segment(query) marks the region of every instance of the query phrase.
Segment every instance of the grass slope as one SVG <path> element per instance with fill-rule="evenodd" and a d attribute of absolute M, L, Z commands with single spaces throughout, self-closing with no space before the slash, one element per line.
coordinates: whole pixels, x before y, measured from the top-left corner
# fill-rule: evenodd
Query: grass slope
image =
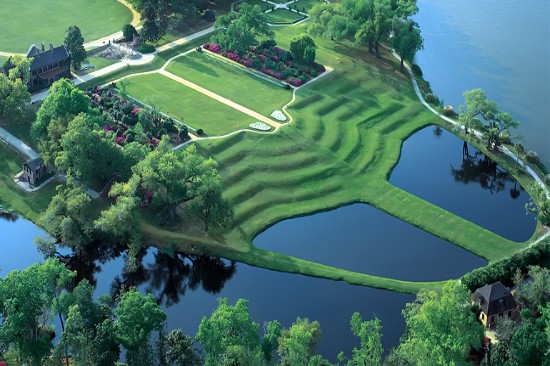
<path fill-rule="evenodd" d="M 162 75 L 154 74 L 141 75 L 129 78 L 130 83 L 127 93 L 145 103 L 150 103 L 151 96 L 158 100 L 160 109 L 175 118 L 183 121 L 192 127 L 197 129 L 202 128 L 207 135 L 220 135 L 246 127 L 255 120 L 251 117 L 221 103 Z"/>
<path fill-rule="evenodd" d="M 121 30 L 122 26 L 131 22 L 132 15 L 129 9 L 115 0 L 28 0 L 24 1 L 14 0 L 2 0 L 0 8 L 0 32 L 2 36 L 0 42 L 0 51 L 21 53 L 25 53 L 31 44 L 51 43 L 57 46 L 61 44 L 64 38 L 66 29 L 72 25 L 77 25 L 81 30 L 86 42 L 94 40 Z"/>
<path fill-rule="evenodd" d="M 268 116 L 276 109 L 281 109 L 283 105 L 290 101 L 292 97 L 292 92 L 274 84 L 261 79 L 233 66 L 199 52 L 193 52 L 185 56 L 176 59 L 167 66 L 167 71 L 186 79 L 228 99 L 262 114 Z"/>

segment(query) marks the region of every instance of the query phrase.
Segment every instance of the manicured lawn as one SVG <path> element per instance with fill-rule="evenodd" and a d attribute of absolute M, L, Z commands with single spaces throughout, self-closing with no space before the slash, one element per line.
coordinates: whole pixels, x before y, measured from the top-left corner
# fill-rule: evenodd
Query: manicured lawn
<path fill-rule="evenodd" d="M 318 4 L 322 4 L 324 2 L 317 0 L 299 0 L 296 2 L 291 4 L 293 9 L 295 5 L 299 11 L 304 11 L 304 8 L 306 13 L 309 13 L 309 10 L 314 6 Z"/>
<path fill-rule="evenodd" d="M 193 52 L 185 56 L 176 59 L 168 65 L 168 71 L 203 87 L 226 98 L 262 114 L 268 117 L 276 109 L 280 109 L 292 99 L 292 92 L 274 84 L 270 83 L 222 61 L 197 52 Z"/>
<path fill-rule="evenodd" d="M 83 61 L 82 64 L 83 65 L 93 64 L 94 68 L 90 68 L 86 70 L 78 72 L 78 75 L 84 75 L 98 70 L 118 62 L 118 60 L 106 59 L 107 58 L 97 57 L 89 57 Z"/>
<path fill-rule="evenodd" d="M 127 90 L 128 94 L 146 103 L 150 100 L 150 96 L 154 95 L 159 102 L 159 106 L 162 111 L 186 123 L 196 129 L 203 129 L 207 135 L 220 135 L 246 127 L 256 121 L 247 115 L 220 103 L 215 100 L 159 74 L 151 74 L 149 75 L 142 75 L 130 78 L 130 85 Z"/>
<path fill-rule="evenodd" d="M 81 30 L 86 42 L 106 36 L 120 30 L 124 24 L 131 23 L 132 15 L 129 9 L 115 0 L 72 0 L 68 1 L 56 0 L 29 0 L 25 1 L 13 0 L 2 0 L 0 11 L 1 16 L 0 27 L 1 40 L 0 51 L 25 53 L 33 43 L 39 46 L 43 41 L 47 45 L 51 43 L 58 47 L 62 42 L 67 28 L 72 25 L 77 25 Z"/>
<path fill-rule="evenodd" d="M 4 64 L 8 59 L 8 57 L 4 56 L 0 56 L 0 66 L 4 65 Z"/>
<path fill-rule="evenodd" d="M 276 10 L 266 13 L 269 22 L 276 24 L 287 23 L 291 23 L 305 17 L 295 12 L 285 9 L 276 9 Z"/>

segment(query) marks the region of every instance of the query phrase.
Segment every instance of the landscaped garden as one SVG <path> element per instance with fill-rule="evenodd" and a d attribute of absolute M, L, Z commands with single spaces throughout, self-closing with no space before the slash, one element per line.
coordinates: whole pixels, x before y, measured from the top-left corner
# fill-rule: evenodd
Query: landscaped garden
<path fill-rule="evenodd" d="M 219 135 L 231 132 L 246 127 L 250 124 L 256 122 L 253 118 L 162 75 L 158 74 L 142 75 L 129 78 L 130 83 L 126 92 L 146 104 L 152 104 L 150 96 L 155 96 L 154 102 L 158 103 L 157 108 L 174 118 L 181 121 L 195 129 L 202 129 L 206 135 Z"/>
<path fill-rule="evenodd" d="M 324 1 L 316 0 L 299 0 L 293 3 L 292 2 L 292 7 L 297 9 L 302 12 L 309 13 L 310 9 L 315 5 L 324 3 Z"/>
<path fill-rule="evenodd" d="M 0 34 L 2 34 L 2 41 L 0 45 L 0 51 L 20 53 L 25 53 L 33 43 L 38 45 L 42 42 L 51 43 L 58 47 L 63 41 L 67 27 L 71 25 L 77 25 L 82 31 L 85 41 L 91 41 L 116 32 L 120 30 L 124 24 L 130 23 L 132 19 L 132 14 L 128 8 L 115 0 L 96 0 L 92 1 L 80 0 L 63 1 L 57 0 L 29 0 L 22 3 L 17 0 L 3 0 L 1 4 L 3 16 L 0 25 Z"/>
<path fill-rule="evenodd" d="M 244 71 L 233 65 L 209 56 L 203 53 L 195 52 L 176 59 L 168 65 L 167 71 L 186 79 L 228 99 L 267 116 L 276 109 L 280 109 L 291 100 L 292 93 L 280 86 L 259 78 Z"/>

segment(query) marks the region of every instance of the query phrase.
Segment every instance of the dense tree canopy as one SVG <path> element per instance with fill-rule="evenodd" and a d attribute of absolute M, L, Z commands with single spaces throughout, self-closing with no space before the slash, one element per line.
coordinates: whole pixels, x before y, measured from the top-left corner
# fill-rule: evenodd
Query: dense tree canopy
<path fill-rule="evenodd" d="M 471 293 L 462 285 L 455 281 L 450 281 L 444 286 L 441 294 L 434 291 L 423 290 L 418 293 L 416 301 L 407 305 L 403 313 L 406 323 L 406 332 L 402 342 L 399 347 L 398 352 L 410 365 L 465 364 L 466 357 L 471 349 L 478 349 L 481 345 L 484 332 L 483 326 L 477 321 L 476 316 L 470 306 Z"/>
<path fill-rule="evenodd" d="M 240 3 L 238 12 L 233 12 L 219 17 L 216 22 L 215 27 L 220 30 L 214 34 L 211 38 L 212 43 L 218 43 L 224 49 L 234 50 L 241 55 L 250 47 L 258 43 L 255 37 L 260 36 L 269 38 L 273 38 L 274 34 L 268 24 L 266 16 L 261 10 L 258 5 L 253 6 L 246 3 Z"/>
<path fill-rule="evenodd" d="M 295 60 L 301 62 L 305 62 L 306 50 L 309 50 L 315 52 L 316 45 L 312 38 L 305 34 L 300 35 L 296 36 L 291 40 L 290 45 L 290 51 Z M 315 53 L 313 53 L 313 62 L 315 58 Z"/>
<path fill-rule="evenodd" d="M 0 72 L 0 117 L 9 118 L 16 121 L 21 119 L 26 104 L 30 102 L 31 96 L 27 89 L 27 85 L 30 77 L 30 66 L 32 59 L 28 59 L 20 55 L 14 55 L 9 58 L 4 65 L 4 68 L 9 71 L 7 76 Z"/>

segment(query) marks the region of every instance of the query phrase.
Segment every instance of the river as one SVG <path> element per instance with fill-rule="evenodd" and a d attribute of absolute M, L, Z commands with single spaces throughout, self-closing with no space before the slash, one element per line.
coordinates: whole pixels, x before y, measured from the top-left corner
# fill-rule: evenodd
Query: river
<path fill-rule="evenodd" d="M 457 110 L 459 105 L 464 103 L 463 91 L 481 87 L 486 91 L 489 99 L 496 101 L 502 110 L 510 112 L 514 118 L 522 123 L 516 133 L 524 136 L 526 150 L 533 150 L 537 152 L 546 166 L 550 166 L 550 125 L 548 121 L 550 114 L 550 2 L 546 0 L 517 1 L 513 0 L 488 0 L 484 1 L 470 0 L 418 0 L 419 12 L 415 17 L 420 26 L 424 41 L 424 50 L 417 53 L 416 62 L 421 66 L 425 80 L 429 81 L 435 94 Z"/>

